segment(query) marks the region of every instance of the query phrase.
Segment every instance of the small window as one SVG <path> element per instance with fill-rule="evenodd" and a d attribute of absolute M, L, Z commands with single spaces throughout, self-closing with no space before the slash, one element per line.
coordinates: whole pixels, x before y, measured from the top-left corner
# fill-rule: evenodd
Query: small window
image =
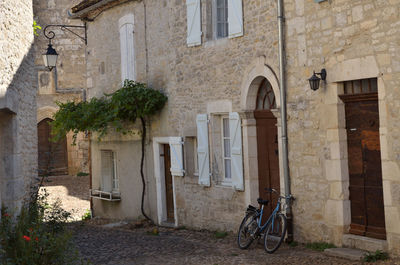
<path fill-rule="evenodd" d="M 115 153 L 113 151 L 109 150 L 101 150 L 101 177 L 102 175 L 101 182 L 101 190 L 105 192 L 118 192 L 119 190 L 119 181 L 117 176 L 116 165 Z"/>
<path fill-rule="evenodd" d="M 215 24 L 216 38 L 224 38 L 228 36 L 228 0 L 214 0 L 214 2 L 215 8 L 214 6 L 215 14 Z"/>
<path fill-rule="evenodd" d="M 231 156 L 230 139 L 230 135 L 229 118 L 225 116 L 222 120 L 222 126 L 223 130 L 222 134 L 223 150 L 222 154 L 223 154 L 224 175 L 224 180 L 226 180 L 230 181 L 231 179 Z"/>
<path fill-rule="evenodd" d="M 376 93 L 377 91 L 377 78 L 372 78 L 368 79 L 362 79 L 349 81 L 345 81 L 344 84 L 344 94 L 346 95 L 361 94 L 372 93 Z"/>
<path fill-rule="evenodd" d="M 198 171 L 197 150 L 197 138 L 195 137 L 185 137 L 184 145 L 185 165 L 185 172 L 186 176 L 193 177 L 198 177 Z"/>

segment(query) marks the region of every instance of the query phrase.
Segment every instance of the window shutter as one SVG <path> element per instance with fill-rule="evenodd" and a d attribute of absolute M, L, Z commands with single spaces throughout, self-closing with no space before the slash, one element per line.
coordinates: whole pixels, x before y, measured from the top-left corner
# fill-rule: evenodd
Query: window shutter
<path fill-rule="evenodd" d="M 194 46 L 201 45 L 201 38 L 202 34 L 201 29 L 201 19 L 200 0 L 186 0 L 187 10 L 187 44 L 189 47 Z"/>
<path fill-rule="evenodd" d="M 210 173 L 209 156 L 208 133 L 208 125 L 207 114 L 198 114 L 196 119 L 197 127 L 197 141 L 198 145 L 197 150 L 198 163 L 199 173 L 199 185 L 210 186 Z"/>
<path fill-rule="evenodd" d="M 105 192 L 112 192 L 112 185 L 114 170 L 114 165 L 113 152 L 108 150 L 102 150 L 101 153 L 101 174 L 102 178 L 101 185 L 101 190 Z"/>
<path fill-rule="evenodd" d="M 135 71 L 134 48 L 134 37 L 133 24 L 129 23 L 123 24 L 120 28 L 120 36 L 121 58 L 121 75 L 122 83 L 125 79 L 136 80 L 134 75 Z"/>
<path fill-rule="evenodd" d="M 183 159 L 183 150 L 182 148 L 183 142 L 181 137 L 172 137 L 174 138 L 170 138 L 169 145 L 170 145 L 171 155 L 171 174 L 174 176 L 184 176 Z"/>
<path fill-rule="evenodd" d="M 243 17 L 242 4 L 242 0 L 228 0 L 228 24 L 229 38 L 231 38 L 238 37 L 243 35 Z"/>
<path fill-rule="evenodd" d="M 231 148 L 232 180 L 232 184 L 235 189 L 243 191 L 244 190 L 243 175 L 243 169 L 242 146 L 242 142 L 241 123 L 239 115 L 237 112 L 229 113 L 230 141 Z"/>

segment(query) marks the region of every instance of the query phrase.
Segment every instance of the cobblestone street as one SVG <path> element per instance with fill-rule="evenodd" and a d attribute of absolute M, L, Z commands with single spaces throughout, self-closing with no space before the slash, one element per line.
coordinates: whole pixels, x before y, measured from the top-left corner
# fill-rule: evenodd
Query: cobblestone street
<path fill-rule="evenodd" d="M 267 254 L 264 250 L 262 245 L 253 243 L 249 250 L 240 250 L 236 244 L 236 236 L 232 232 L 224 238 L 217 239 L 214 233 L 206 231 L 179 230 L 168 228 L 160 228 L 159 235 L 151 235 L 152 228 L 135 228 L 129 225 L 116 228 L 108 228 L 98 225 L 85 225 L 76 228 L 74 240 L 82 256 L 94 264 L 107 264 L 111 265 L 124 264 L 219 264 L 361 264 L 363 263 L 329 257 L 320 252 L 313 251 L 301 246 L 291 247 L 284 243 L 274 254 Z M 396 261 L 391 260 L 380 264 L 400 264 Z"/>

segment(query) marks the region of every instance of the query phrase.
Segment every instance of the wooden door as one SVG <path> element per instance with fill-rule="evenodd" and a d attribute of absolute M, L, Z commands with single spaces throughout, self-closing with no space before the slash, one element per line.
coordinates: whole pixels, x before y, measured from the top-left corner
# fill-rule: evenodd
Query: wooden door
<path fill-rule="evenodd" d="M 350 182 L 351 220 L 350 233 L 365 236 L 381 239 L 386 239 L 383 195 L 381 161 L 379 131 L 379 118 L 377 93 L 368 93 L 370 94 L 352 95 L 345 95 L 340 98 L 345 102 L 346 124 L 348 147 L 348 162 Z"/>
<path fill-rule="evenodd" d="M 39 175 L 64 175 L 68 174 L 68 164 L 67 145 L 66 138 L 63 139 L 55 143 L 50 141 L 51 135 L 51 127 L 49 123 L 53 120 L 47 118 L 38 123 L 38 163 Z"/>
<path fill-rule="evenodd" d="M 175 218 L 174 217 L 174 209 L 173 190 L 173 186 L 171 170 L 170 171 L 171 166 L 170 147 L 167 143 L 164 146 L 164 155 L 165 175 L 165 180 L 166 198 L 167 218 L 168 223 L 169 222 L 174 222 Z"/>
<path fill-rule="evenodd" d="M 255 120 L 256 118 L 257 138 L 257 150 L 258 166 L 259 188 L 259 195 L 261 198 L 269 200 L 271 202 L 264 208 L 267 218 L 271 212 L 272 214 L 273 207 L 275 207 L 277 202 L 277 196 L 265 191 L 265 188 L 273 188 L 280 192 L 279 162 L 278 143 L 277 120 L 270 110 L 258 110 L 254 112 Z"/>

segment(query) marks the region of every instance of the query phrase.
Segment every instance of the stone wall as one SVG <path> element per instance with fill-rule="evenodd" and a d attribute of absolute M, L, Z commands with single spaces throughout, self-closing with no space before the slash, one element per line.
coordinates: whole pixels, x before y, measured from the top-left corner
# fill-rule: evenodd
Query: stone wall
<path fill-rule="evenodd" d="M 398 87 L 400 79 L 399 34 L 399 1 L 325 1 L 319 4 L 312 1 L 295 0 L 297 1 L 285 1 L 287 24 L 287 52 L 289 147 L 289 155 L 293 193 L 297 199 L 294 206 L 295 239 L 301 241 L 330 241 L 339 245 L 345 243 L 342 237 L 349 230 L 350 218 L 349 183 L 344 106 L 338 95 L 343 93 L 342 81 L 366 78 L 378 78 L 378 84 L 381 150 L 385 215 L 387 238 L 388 249 L 399 254 L 400 227 L 398 222 L 400 202 L 398 196 L 400 162 L 398 153 L 400 149 L 399 141 L 400 133 L 398 126 L 400 121 L 398 115 L 400 94 Z M 313 70 L 318 71 L 322 68 L 326 68 L 328 74 L 327 83 L 315 92 L 311 91 L 307 80 L 312 74 Z"/>
<path fill-rule="evenodd" d="M 0 33 L 1 37 L 0 44 L 0 147 L 0 204 L 6 206 L 11 211 L 16 211 L 27 197 L 31 183 L 37 174 L 37 149 L 36 126 L 36 92 L 37 88 L 35 83 L 33 57 L 33 33 L 32 26 L 33 22 L 32 1 L 1 1 L 0 6 Z"/>
<path fill-rule="evenodd" d="M 46 51 L 48 43 L 48 39 L 44 37 L 43 31 L 45 27 L 50 24 L 79 25 L 83 25 L 82 21 L 73 20 L 69 19 L 68 10 L 72 5 L 80 1 L 61 1 L 33 0 L 33 7 L 35 18 L 38 24 L 43 28 L 38 31 L 39 35 L 35 37 L 35 63 L 37 71 L 38 89 L 37 103 L 38 113 L 38 123 L 45 118 L 52 118 L 58 107 L 55 102 L 81 101 L 86 85 L 86 70 L 85 51 L 86 47 L 85 42 L 68 31 L 64 31 L 57 27 L 50 27 L 47 32 L 51 30 L 55 32 L 55 38 L 52 40 L 53 46 L 59 54 L 56 67 L 50 72 L 44 67 L 42 55 Z M 72 145 L 72 133 L 68 133 L 67 138 L 68 166 L 68 171 L 70 175 L 74 175 L 80 172 L 89 172 L 88 157 L 88 141 L 83 134 L 79 135 L 76 145 Z M 72 29 L 80 35 L 84 36 L 84 29 Z"/>
<path fill-rule="evenodd" d="M 214 40 L 206 39 L 207 33 L 203 33 L 203 42 L 201 46 L 189 48 L 186 44 L 186 6 L 184 2 L 160 1 L 131 2 L 104 11 L 92 22 L 88 23 L 89 44 L 87 54 L 88 97 L 101 96 L 104 92 L 109 93 L 120 87 L 120 54 L 118 24 L 118 19 L 129 13 L 133 13 L 135 17 L 136 80 L 148 83 L 151 87 L 165 91 L 169 98 L 166 106 L 159 117 L 153 117 L 149 138 L 171 136 L 196 136 L 196 115 L 200 113 L 213 113 L 234 111 L 243 112 L 242 103 L 242 85 L 248 78 L 248 73 L 253 70 L 252 66 L 261 59 L 261 68 L 268 66 L 278 72 L 276 7 L 274 1 L 259 1 L 244 2 L 244 17 L 253 19 L 244 19 L 245 35 L 239 38 Z M 245 192 L 236 191 L 231 187 L 218 185 L 218 176 L 213 176 L 212 187 L 206 188 L 198 184 L 198 177 L 192 176 L 174 177 L 177 224 L 200 228 L 231 230 L 236 230 L 242 218 L 249 199 Z M 151 143 L 147 147 L 147 183 L 148 191 L 146 199 L 148 209 L 155 221 L 157 217 L 156 201 L 161 199 L 157 196 L 154 164 L 151 160 L 153 150 Z M 209 1 L 202 1 L 204 29 L 209 28 L 206 11 Z M 135 163 L 131 163 L 133 178 L 140 178 Z M 256 171 L 247 167 L 247 172 L 251 172 L 253 178 L 257 181 Z M 140 195 L 141 185 L 131 188 Z M 249 173 L 244 177 L 249 182 Z M 120 156 L 121 160 L 130 158 Z M 94 181 L 100 177 L 94 175 Z M 127 176 L 120 175 L 121 180 Z M 258 194 L 257 185 L 254 186 Z"/>

